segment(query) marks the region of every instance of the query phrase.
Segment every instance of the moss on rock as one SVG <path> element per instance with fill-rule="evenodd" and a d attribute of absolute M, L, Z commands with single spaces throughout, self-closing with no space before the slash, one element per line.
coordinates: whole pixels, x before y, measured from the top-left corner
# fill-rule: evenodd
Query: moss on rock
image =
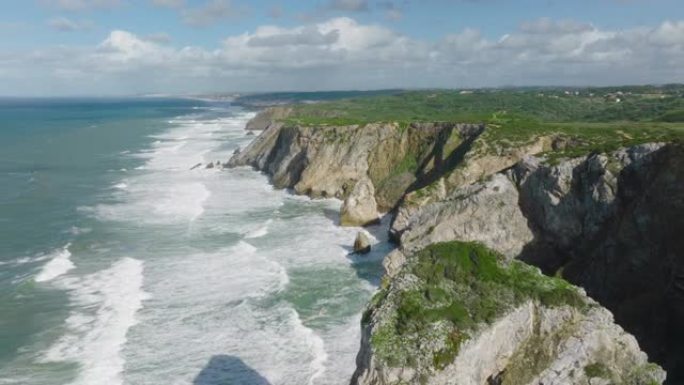
<path fill-rule="evenodd" d="M 449 242 L 434 244 L 417 253 L 403 271 L 404 280 L 413 283 L 385 298 L 391 302 L 392 313 L 373 333 L 371 343 L 378 357 L 391 366 L 412 366 L 416 360 L 430 360 L 436 369 L 442 369 L 455 358 L 462 343 L 482 325 L 490 324 L 521 303 L 532 300 L 549 307 L 565 305 L 581 308 L 588 306 L 583 295 L 574 287 L 561 279 L 544 276 L 535 268 L 518 261 L 505 264 L 502 256 L 478 243 Z M 371 308 L 377 307 L 380 303 L 376 301 Z"/>

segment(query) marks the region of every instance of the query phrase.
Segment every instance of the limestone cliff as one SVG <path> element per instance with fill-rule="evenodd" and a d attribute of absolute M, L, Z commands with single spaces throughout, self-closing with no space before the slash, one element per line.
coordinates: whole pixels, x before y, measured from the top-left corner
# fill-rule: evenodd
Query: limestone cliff
<path fill-rule="evenodd" d="M 387 274 L 382 287 L 364 316 L 362 345 L 353 384 L 624 384 L 661 384 L 666 376 L 659 366 L 649 363 L 648 357 L 665 366 L 673 383 L 681 379 L 684 335 L 678 326 L 684 323 L 683 223 L 678 214 L 684 212 L 684 150 L 677 144 L 653 143 L 565 158 L 554 156 L 554 151 L 573 146 L 573 139 L 558 133 L 532 137 L 515 144 L 496 142 L 483 125 L 439 123 L 403 124 L 390 123 L 343 126 L 302 126 L 271 119 L 260 136 L 228 162 L 228 166 L 250 165 L 270 175 L 275 186 L 313 197 L 335 197 L 344 199 L 341 218 L 344 225 L 364 225 L 377 219 L 379 212 L 394 211 L 391 232 L 399 247 L 384 259 Z M 590 295 L 560 279 L 547 276 L 562 277 L 585 290 Z"/>
<path fill-rule="evenodd" d="M 448 155 L 470 142 L 484 129 L 480 125 L 439 123 L 431 124 L 414 124 L 402 127 L 394 123 L 344 126 L 305 127 L 274 121 L 246 148 L 228 161 L 227 167 L 250 165 L 270 175 L 275 186 L 281 188 L 292 188 L 295 192 L 313 197 L 335 197 L 347 200 L 343 225 L 363 225 L 378 217 L 378 213 L 373 211 L 387 212 L 392 209 L 412 186 L 429 175 L 449 167 Z M 450 151 L 445 156 L 445 148 Z"/>
<path fill-rule="evenodd" d="M 681 278 L 684 243 L 678 235 L 684 230 L 683 222 L 679 215 L 684 207 L 684 153 L 680 145 L 655 143 L 630 147 L 613 152 L 557 161 L 540 157 L 528 156 L 510 168 L 479 182 L 457 188 L 444 199 L 418 207 L 400 231 L 400 248 L 386 258 L 385 263 L 389 275 L 395 277 L 402 274 L 402 268 L 416 251 L 433 243 L 453 240 L 478 242 L 501 253 L 508 259 L 517 258 L 540 267 L 548 274 L 561 276 L 586 289 L 589 294 L 614 312 L 618 323 L 636 336 L 651 358 L 669 368 L 674 383 L 681 376 L 682 338 L 679 326 L 684 322 Z"/>
<path fill-rule="evenodd" d="M 451 242 L 434 244 L 410 256 L 402 270 L 377 294 L 363 318 L 362 346 L 352 384 L 450 384 L 465 385 L 496 384 L 650 384 L 663 382 L 666 374 L 656 365 L 650 364 L 633 337 L 614 324 L 610 313 L 563 280 L 543 276 L 538 270 L 519 261 L 504 262 L 505 258 L 477 244 Z"/>
<path fill-rule="evenodd" d="M 269 107 L 260 112 L 252 119 L 248 122 L 245 128 L 246 130 L 255 131 L 259 131 L 267 129 L 270 125 L 280 120 L 287 118 L 291 113 L 291 108 L 285 107 Z"/>

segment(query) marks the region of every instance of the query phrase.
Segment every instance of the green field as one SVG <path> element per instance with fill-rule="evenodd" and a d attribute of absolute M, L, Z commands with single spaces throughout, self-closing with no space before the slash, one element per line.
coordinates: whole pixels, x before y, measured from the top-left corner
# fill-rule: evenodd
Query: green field
<path fill-rule="evenodd" d="M 654 141 L 678 141 L 684 138 L 684 85 L 648 86 L 612 88 L 569 89 L 555 88 L 456 91 L 450 90 L 408 91 L 374 94 L 358 94 L 354 98 L 294 105 L 293 112 L 286 120 L 286 124 L 309 126 L 330 126 L 363 125 L 370 123 L 397 123 L 402 128 L 412 123 L 432 122 L 485 123 L 488 127 L 487 138 L 490 143 L 516 144 L 540 135 L 560 134 L 576 140 L 571 150 L 562 150 L 568 156 L 594 151 L 608 151 L 622 146 Z"/>

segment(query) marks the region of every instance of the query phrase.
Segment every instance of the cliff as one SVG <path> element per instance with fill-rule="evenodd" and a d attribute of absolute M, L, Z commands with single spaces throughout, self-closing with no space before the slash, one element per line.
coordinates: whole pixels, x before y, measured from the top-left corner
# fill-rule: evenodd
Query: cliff
<path fill-rule="evenodd" d="M 246 125 L 245 129 L 251 131 L 261 131 L 266 129 L 273 123 L 286 118 L 292 111 L 292 109 L 287 107 L 270 107 L 265 109 L 259 113 L 252 119 Z"/>
<path fill-rule="evenodd" d="M 680 215 L 684 206 L 684 152 L 679 144 L 642 141 L 597 151 L 587 144 L 594 139 L 552 129 L 502 138 L 502 130 L 482 124 L 431 123 L 379 123 L 344 125 L 307 125 L 280 119 L 270 121 L 259 137 L 230 160 L 226 166 L 250 165 L 270 175 L 275 186 L 313 197 L 336 197 L 344 200 L 341 218 L 343 225 L 363 225 L 376 221 L 380 212 L 394 212 L 391 232 L 399 247 L 384 259 L 387 277 L 363 318 L 363 339 L 352 384 L 527 384 L 609 383 L 642 384 L 662 383 L 666 375 L 658 365 L 649 363 L 646 355 L 668 368 L 670 380 L 681 378 L 684 337 L 678 326 L 684 321 L 683 244 L 679 236 L 684 228 Z"/>
<path fill-rule="evenodd" d="M 662 382 L 666 375 L 657 365 L 649 364 L 634 338 L 614 324 L 610 313 L 588 298 L 578 289 L 560 279 L 543 276 L 537 269 L 518 261 L 503 263 L 505 257 L 475 243 L 450 242 L 433 244 L 411 256 L 404 267 L 376 296 L 363 318 L 362 348 L 357 358 L 357 367 L 352 384 L 498 384 L 649 384 Z"/>
<path fill-rule="evenodd" d="M 249 165 L 270 175 L 275 186 L 279 188 L 292 188 L 297 194 L 305 194 L 315 198 L 334 197 L 345 200 L 341 218 L 344 225 L 364 225 L 376 221 L 380 212 L 392 210 L 410 188 L 431 173 L 437 173 L 446 168 L 452 160 L 442 155 L 458 152 L 460 148 L 467 147 L 483 130 L 484 126 L 467 124 L 425 123 L 402 126 L 396 123 L 341 126 L 326 126 L 312 127 L 286 124 L 275 120 L 246 148 L 237 154 L 227 163 L 228 167 Z"/>
<path fill-rule="evenodd" d="M 591 297 L 614 313 L 617 323 L 636 336 L 649 357 L 667 368 L 674 383 L 679 379 L 683 353 L 681 328 L 684 305 L 681 278 L 684 243 L 678 235 L 684 230 L 683 221 L 679 218 L 684 200 L 684 153 L 680 145 L 653 143 L 631 147 L 604 154 L 596 154 L 554 162 L 542 157 L 529 156 L 513 166 L 484 180 L 458 188 L 441 200 L 418 207 L 400 229 L 395 221 L 393 232 L 399 234 L 400 247 L 386 258 L 385 264 L 392 283 L 388 291 L 393 293 L 395 282 L 411 274 L 414 259 L 424 259 L 419 251 L 436 243 L 454 240 L 476 242 L 498 252 L 504 261 L 520 260 L 541 268 L 546 274 L 561 277 L 585 289 Z M 639 346 L 632 342 L 613 343 L 626 335 L 607 315 L 601 316 L 599 325 L 591 312 L 586 314 L 577 313 L 583 321 L 594 324 L 590 329 L 604 329 L 612 336 L 574 337 L 587 341 L 600 341 L 601 349 L 625 349 L 631 352 L 623 368 L 647 364 L 642 360 L 635 364 Z M 539 378 L 546 378 L 542 383 L 592 383 L 581 377 L 552 379 L 544 375 L 556 365 L 553 360 L 535 368 L 534 381 L 520 382 L 503 381 L 497 383 L 539 383 Z M 390 363 L 367 365 L 361 359 L 358 367 L 387 374 L 393 379 L 376 382 L 367 379 L 366 371 L 357 374 L 360 383 L 399 383 Z M 554 360 L 573 360 L 575 366 L 608 364 L 597 356 L 581 358 L 577 350 L 567 357 L 560 351 L 553 356 Z M 630 372 L 615 367 L 612 374 L 606 374 L 612 383 L 652 383 L 621 377 Z M 516 353 L 496 359 L 500 370 L 510 374 L 510 365 L 518 365 Z M 378 332 L 373 325 L 365 327 L 364 349 L 375 353 L 372 336 Z M 393 317 L 371 307 L 376 322 L 381 323 Z M 427 372 L 431 382 L 441 384 L 439 373 Z M 481 373 L 475 376 L 457 383 L 480 383 Z M 621 358 L 613 355 L 609 360 L 619 366 Z M 497 321 L 483 330 L 503 327 Z M 522 349 L 516 339 L 514 352 Z M 542 307 L 540 314 L 547 314 L 548 308 Z M 535 310 L 541 305 L 533 302 Z"/>

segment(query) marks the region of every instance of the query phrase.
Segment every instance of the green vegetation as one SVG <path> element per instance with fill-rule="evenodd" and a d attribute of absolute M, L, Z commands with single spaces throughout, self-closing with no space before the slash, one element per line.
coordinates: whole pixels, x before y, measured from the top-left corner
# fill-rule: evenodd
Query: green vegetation
<path fill-rule="evenodd" d="M 603 378 L 610 379 L 610 372 L 608 368 L 603 363 L 598 362 L 587 365 L 584 369 L 585 375 L 589 378 Z"/>
<path fill-rule="evenodd" d="M 390 321 L 378 327 L 370 341 L 378 355 L 390 365 L 410 365 L 417 351 L 425 355 L 431 355 L 433 365 L 440 370 L 452 362 L 459 350 L 460 346 L 480 324 L 490 324 L 517 305 L 531 299 L 549 307 L 567 305 L 583 309 L 587 306 L 584 298 L 573 286 L 561 279 L 544 276 L 535 268 L 518 261 L 512 261 L 505 266 L 502 256 L 477 243 L 447 242 L 432 245 L 418 253 L 404 271 L 418 280 L 416 284 L 385 300 L 392 300 L 397 310 Z M 442 347 L 435 351 L 425 351 L 426 341 L 440 339 Z"/>
<path fill-rule="evenodd" d="M 684 86 L 671 85 L 660 87 L 635 87 L 580 89 L 540 89 L 480 90 L 464 92 L 439 90 L 427 91 L 397 91 L 366 95 L 361 93 L 354 98 L 295 105 L 293 112 L 286 120 L 288 124 L 311 126 L 333 126 L 362 125 L 381 122 L 396 122 L 403 131 L 413 122 L 451 122 L 486 123 L 488 128 L 485 138 L 488 143 L 512 146 L 541 135 L 559 135 L 574 139 L 576 143 L 569 150 L 561 149 L 562 156 L 577 156 L 596 151 L 608 151 L 619 147 L 658 140 L 681 140 L 684 136 Z"/>
<path fill-rule="evenodd" d="M 618 122 L 614 123 L 557 123 L 547 125 L 552 132 L 562 133 L 561 136 L 573 142 L 566 147 L 547 154 L 550 161 L 554 162 L 563 157 L 570 158 L 592 153 L 604 153 L 614 151 L 621 148 L 649 142 L 674 142 L 684 140 L 684 124 L 676 124 L 655 122 L 650 123 L 635 122 L 631 123 Z"/>
<path fill-rule="evenodd" d="M 415 173 L 419 167 L 418 162 L 414 154 L 408 153 L 401 161 L 393 170 L 392 174 L 390 176 L 401 174 L 406 172 Z"/>
<path fill-rule="evenodd" d="M 629 385 L 657 385 L 661 383 L 660 381 L 656 380 L 658 378 L 657 374 L 660 370 L 660 367 L 658 365 L 651 363 L 646 363 L 635 368 L 619 383 Z"/>
<path fill-rule="evenodd" d="M 534 120 L 540 122 L 576 122 L 655 121 L 668 112 L 684 110 L 684 86 L 639 89 L 622 88 L 614 89 L 589 89 L 570 92 L 560 89 L 479 90 L 467 93 L 451 90 L 388 92 L 372 94 L 360 94 L 348 99 L 297 105 L 293 114 L 290 118 L 292 122 L 307 125 L 331 125 L 340 122 L 359 124 L 374 122 L 433 122 L 437 121 L 497 123 L 499 119 L 510 120 L 510 116 L 517 116 L 518 120 Z M 509 114 L 502 118 L 501 113 Z"/>
<path fill-rule="evenodd" d="M 674 111 L 671 111 L 666 113 L 661 116 L 658 120 L 664 122 L 684 122 L 684 110 L 678 110 Z"/>
<path fill-rule="evenodd" d="M 344 99 L 385 95 L 389 95 L 401 92 L 400 90 L 376 90 L 374 91 L 330 91 L 308 92 L 286 92 L 264 93 L 251 94 L 243 95 L 234 100 L 233 104 L 249 107 L 259 107 L 288 104 L 305 103 L 340 100 Z"/>

